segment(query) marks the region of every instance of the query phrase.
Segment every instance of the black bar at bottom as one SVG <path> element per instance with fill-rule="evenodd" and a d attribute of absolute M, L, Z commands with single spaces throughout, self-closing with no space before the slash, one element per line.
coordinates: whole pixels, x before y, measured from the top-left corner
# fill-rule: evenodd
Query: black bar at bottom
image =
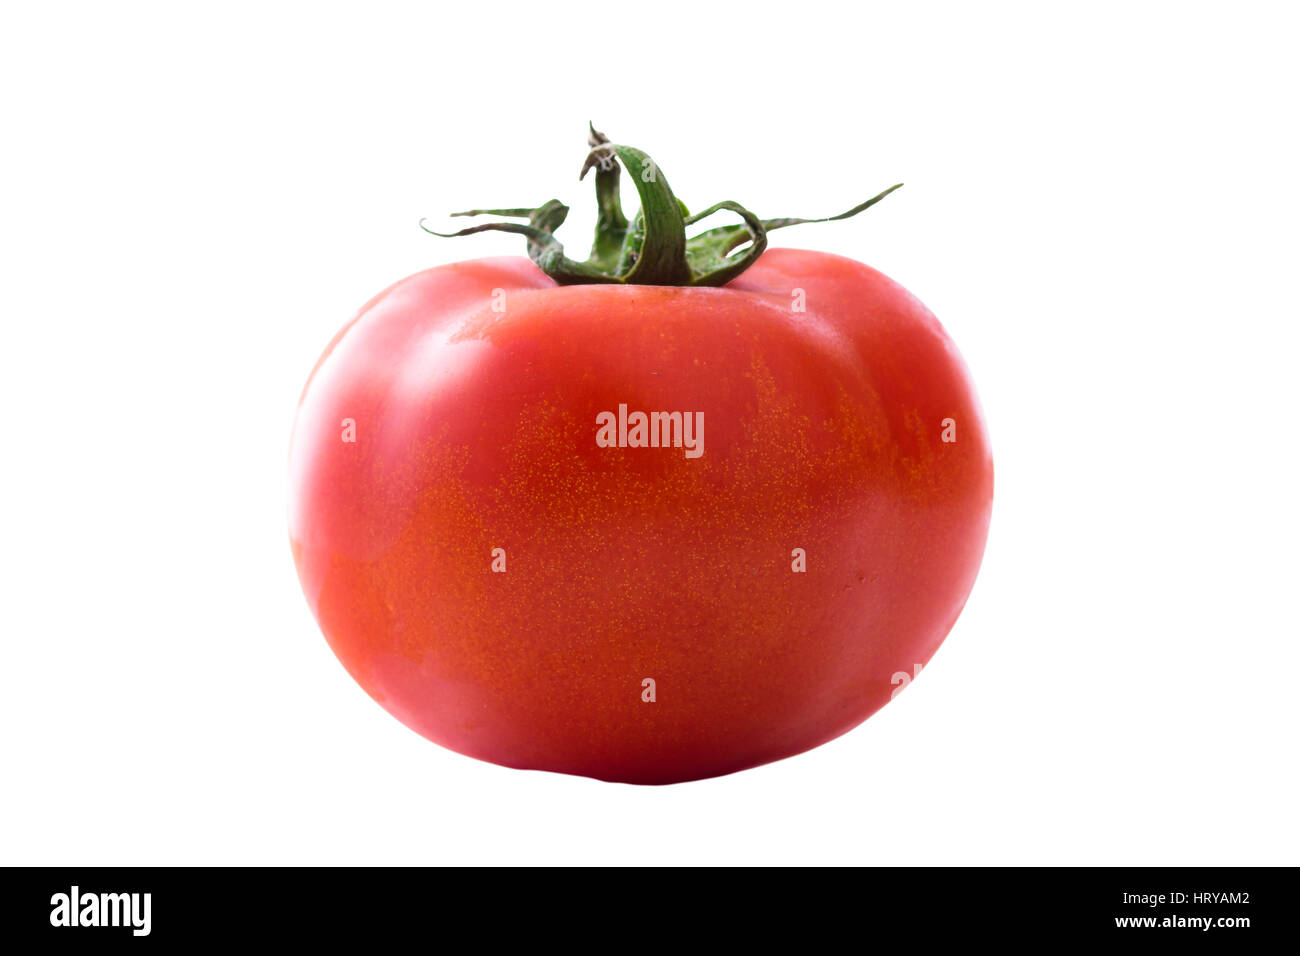
<path fill-rule="evenodd" d="M 366 943 L 423 937 L 429 950 L 499 945 L 514 934 L 525 944 L 644 950 L 717 945 L 732 948 L 749 937 L 774 946 L 780 938 L 798 940 L 802 949 L 842 948 L 837 938 L 868 949 L 885 937 L 922 941 L 937 931 L 987 941 L 1157 941 L 1179 946 L 1198 940 L 1235 948 L 1264 940 L 1294 938 L 1297 922 L 1296 869 L 1170 868 L 1158 869 L 1040 868 L 744 870 L 622 869 L 595 873 L 582 867 L 542 873 L 535 869 L 306 869 L 186 868 L 9 868 L 9 891 L 0 895 L 0 935 L 86 943 L 220 942 Z"/>

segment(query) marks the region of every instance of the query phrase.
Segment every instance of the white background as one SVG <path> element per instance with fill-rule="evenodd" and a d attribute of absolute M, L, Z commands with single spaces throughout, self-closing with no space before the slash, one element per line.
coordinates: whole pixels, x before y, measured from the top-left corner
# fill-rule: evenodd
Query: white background
<path fill-rule="evenodd" d="M 0 24 L 0 261 L 3 523 L 0 862 L 39 864 L 428 863 L 1298 864 L 1296 702 L 1298 228 L 1295 13 L 1284 4 L 818 4 L 771 4 L 9 4 Z M 287 543 L 285 458 L 296 398 L 318 353 L 359 304 L 397 278 L 439 262 L 523 251 L 516 237 L 431 238 L 415 222 L 469 206 L 570 202 L 572 251 L 586 254 L 591 184 L 576 182 L 589 117 L 614 138 L 649 150 L 692 207 L 735 198 L 765 216 L 833 214 L 901 179 L 907 187 L 856 220 L 782 231 L 773 242 L 830 250 L 866 261 L 907 285 L 940 316 L 972 367 L 992 431 L 998 486 L 989 549 L 970 604 L 943 649 L 908 692 L 852 733 L 805 755 L 725 778 L 658 789 L 503 769 L 442 750 L 403 727 L 368 699 L 331 655 L 299 591 Z"/>

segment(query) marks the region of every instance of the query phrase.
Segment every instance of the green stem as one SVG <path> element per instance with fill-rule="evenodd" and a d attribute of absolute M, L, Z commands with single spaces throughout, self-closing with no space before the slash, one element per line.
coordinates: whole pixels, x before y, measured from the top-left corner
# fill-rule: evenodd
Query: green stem
<path fill-rule="evenodd" d="M 578 179 L 583 179 L 592 167 L 596 168 L 595 184 L 598 212 L 598 216 L 591 255 L 588 261 L 605 266 L 610 270 L 616 269 L 622 256 L 622 248 L 630 225 L 621 207 L 620 190 L 620 167 L 612 150 L 596 148 L 609 143 L 609 139 L 590 124 L 588 144 L 592 147 Z"/>
<path fill-rule="evenodd" d="M 742 205 L 728 200 L 690 216 L 652 159 L 639 149 L 612 143 L 592 126 L 589 135 L 590 148 L 579 177 L 596 168 L 597 226 L 591 253 L 585 263 L 569 259 L 554 234 L 567 217 L 568 207 L 554 199 L 536 208 L 476 209 L 455 216 L 489 215 L 528 220 L 527 224 L 511 222 L 491 222 L 449 233 L 439 233 L 420 225 L 434 235 L 451 237 L 500 230 L 526 236 L 529 255 L 538 266 L 560 285 L 605 283 L 680 286 L 721 286 L 740 275 L 764 253 L 769 232 L 792 225 L 846 219 L 859 214 L 901 186 L 901 182 L 842 214 L 820 219 L 785 218 L 761 220 Z M 631 177 L 641 200 L 641 209 L 630 223 L 624 214 L 620 202 L 620 162 Z M 685 228 L 723 210 L 739 215 L 742 223 L 710 229 L 688 240 Z M 748 247 L 733 256 L 733 251 L 748 242 Z"/>

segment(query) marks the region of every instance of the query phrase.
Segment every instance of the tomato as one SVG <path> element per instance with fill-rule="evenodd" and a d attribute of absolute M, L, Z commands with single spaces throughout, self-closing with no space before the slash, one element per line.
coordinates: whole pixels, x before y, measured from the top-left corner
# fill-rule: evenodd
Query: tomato
<path fill-rule="evenodd" d="M 930 659 L 963 608 L 980 565 L 992 504 L 992 464 L 985 426 L 966 367 L 936 318 L 903 288 L 862 263 L 818 252 L 761 248 L 745 271 L 720 287 L 607 283 L 561 285 L 526 258 L 481 259 L 430 269 L 399 282 L 369 302 L 325 351 L 302 394 L 291 446 L 291 542 L 303 589 L 329 645 L 355 680 L 396 718 L 444 747 L 499 764 L 652 785 L 720 775 L 799 753 L 849 730 L 878 709 Z"/>

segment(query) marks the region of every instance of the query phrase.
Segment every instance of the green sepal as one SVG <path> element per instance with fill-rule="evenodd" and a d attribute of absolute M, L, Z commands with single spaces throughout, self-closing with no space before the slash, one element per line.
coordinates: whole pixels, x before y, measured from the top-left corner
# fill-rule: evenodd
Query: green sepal
<path fill-rule="evenodd" d="M 857 215 L 903 185 L 897 184 L 841 214 L 818 219 L 786 218 L 762 220 L 736 201 L 721 201 L 691 216 L 652 159 L 639 149 L 612 143 L 592 126 L 589 135 L 590 150 L 580 173 L 580 180 L 594 167 L 598 214 L 595 239 L 588 259 L 582 263 L 568 258 L 554 234 L 566 219 L 569 208 L 555 199 L 535 208 L 475 209 L 454 216 L 492 215 L 509 219 L 527 219 L 527 223 L 489 222 L 450 233 L 435 232 L 420 222 L 421 228 L 436 236 L 457 237 L 493 230 L 525 235 L 529 257 L 560 285 L 604 283 L 679 286 L 722 286 L 740 275 L 764 253 L 769 231 L 798 224 L 842 220 Z M 620 198 L 620 163 L 632 179 L 641 201 L 641 211 L 629 222 L 622 210 Z M 687 239 L 686 228 L 720 211 L 734 212 L 743 220 L 738 224 L 714 228 Z M 738 254 L 733 251 L 748 243 Z"/>

